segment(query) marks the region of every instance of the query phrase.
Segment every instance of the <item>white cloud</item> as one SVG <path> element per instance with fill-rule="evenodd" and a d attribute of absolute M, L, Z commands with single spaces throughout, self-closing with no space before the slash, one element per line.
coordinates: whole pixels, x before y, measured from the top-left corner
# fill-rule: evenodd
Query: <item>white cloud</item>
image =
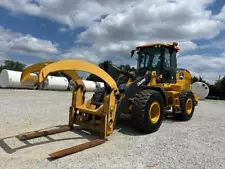
<path fill-rule="evenodd" d="M 114 14 L 110 14 L 103 20 L 99 23 L 94 23 L 90 26 L 88 30 L 84 32 L 80 35 L 80 40 L 83 40 L 96 41 L 94 40 L 103 41 L 110 39 L 110 40 L 116 42 L 121 39 L 129 41 L 132 40 L 173 40 L 180 40 L 195 39 L 204 38 L 208 39 L 213 37 L 217 35 L 224 27 L 223 23 L 212 19 L 211 16 L 211 12 L 205 9 L 202 3 L 198 2 L 193 2 L 193 5 L 189 5 L 190 1 L 178 1 L 175 3 L 170 3 L 166 1 L 162 0 L 157 3 L 154 3 L 150 1 L 143 1 L 143 3 L 138 4 L 131 8 L 127 8 L 122 12 Z"/>
<path fill-rule="evenodd" d="M 211 83 L 214 83 L 218 78 L 219 74 L 224 77 L 225 73 L 224 69 L 225 65 L 225 55 L 221 56 L 212 56 L 194 55 L 187 55 L 178 58 L 178 67 L 185 68 L 191 71 L 192 74 L 197 76 L 201 76 L 205 79 Z"/>
<path fill-rule="evenodd" d="M 12 0 L 1 0 L 0 5 L 14 12 L 20 12 L 32 15 L 48 18 L 73 28 L 80 26 L 87 26 L 88 30 L 82 33 L 79 37 L 79 41 L 89 41 L 100 44 L 111 43 L 121 43 L 133 41 L 180 41 L 189 42 L 194 39 L 204 38 L 209 39 L 217 35 L 224 28 L 224 24 L 213 17 L 211 11 L 207 10 L 207 6 L 215 1 L 213 0 L 204 0 L 200 1 L 188 0 L 175 0 L 171 1 L 167 0 L 160 0 L 156 1 L 150 0 L 132 0 L 130 1 L 126 0 L 122 2 L 118 0 L 110 0 L 106 1 L 98 0 L 91 0 L 87 1 L 77 0 L 76 2 L 72 0 L 36 0 L 35 3 L 29 0 L 22 0 L 18 1 Z M 64 32 L 66 31 L 65 27 L 61 27 L 59 31 Z M 100 19 L 102 17 L 101 22 L 94 22 Z"/>
<path fill-rule="evenodd" d="M 80 0 L 65 0 L 67 1 L 61 0 L 32 0 L 34 1 L 26 0 L 1 0 L 0 5 L 14 12 L 20 12 L 31 15 L 44 17 L 72 27 L 81 26 L 89 26 L 89 24 L 98 19 L 103 15 L 108 13 L 112 13 L 123 9 L 129 7 L 133 2 L 127 1 L 121 2 L 118 0 L 111 1 L 93 0 L 86 1 Z"/>
<path fill-rule="evenodd" d="M 0 52 L 6 52 L 10 53 L 12 52 L 16 53 L 17 52 L 34 56 L 43 57 L 53 54 L 59 53 L 58 52 L 58 51 L 55 44 L 48 40 L 44 40 L 36 38 L 30 35 L 24 35 L 20 33 L 14 32 L 8 29 L 4 29 L 4 28 L 0 26 Z"/>
<path fill-rule="evenodd" d="M 38 39 L 29 35 L 27 35 L 22 37 L 14 39 L 13 39 L 8 43 L 8 47 L 11 49 L 16 49 L 28 52 L 36 52 L 53 53 L 57 53 L 57 49 L 55 45 L 53 45 L 51 41 L 47 40 L 44 40 Z"/>
<path fill-rule="evenodd" d="M 210 0 L 196 1 L 189 1 L 185 0 L 169 2 L 165 0 L 155 1 L 143 0 L 142 3 L 134 3 L 133 7 L 124 8 L 122 12 L 114 12 L 110 13 L 103 19 L 99 22 L 92 23 L 87 30 L 78 35 L 77 43 L 84 42 L 88 42 L 93 44 L 90 50 L 97 52 L 100 55 L 105 55 L 130 56 L 130 50 L 141 44 L 156 42 L 170 42 L 177 41 L 182 51 L 196 50 L 199 46 L 191 40 L 202 39 L 209 39 L 214 37 L 220 33 L 225 28 L 223 22 L 213 19 L 212 16 L 211 11 L 206 9 L 207 5 L 214 2 Z"/>
<path fill-rule="evenodd" d="M 203 39 L 211 39 L 218 35 L 225 27 L 224 23 L 225 13 L 225 5 L 218 15 L 213 15 L 207 6 L 214 2 L 214 0 L 203 0 L 199 1 L 193 0 L 160 0 L 156 1 L 150 0 L 126 0 L 122 1 L 116 0 L 110 0 L 106 1 L 100 0 L 78 1 L 70 0 L 39 0 L 32 4 L 30 0 L 1 0 L 0 5 L 14 12 L 19 12 L 31 15 L 47 18 L 63 24 L 59 31 L 64 32 L 79 26 L 86 26 L 87 30 L 79 34 L 75 45 L 79 45 L 79 43 L 90 43 L 91 45 L 87 47 L 74 47 L 57 55 L 57 59 L 68 58 L 73 58 L 85 60 L 89 60 L 92 62 L 97 63 L 103 59 L 108 59 L 107 56 L 119 56 L 113 59 L 117 63 L 124 58 L 124 63 L 129 63 L 134 64 L 134 60 L 130 60 L 130 51 L 138 45 L 155 42 L 170 42 L 177 41 L 182 51 L 189 51 L 205 47 L 199 46 L 192 41 L 194 40 Z M 56 45 L 49 41 L 42 41 L 38 39 L 29 38 L 25 35 L 5 31 L 3 43 L 0 35 L 0 48 L 4 47 L 8 48 L 9 41 L 17 47 L 11 49 L 20 49 L 27 52 L 27 48 L 45 53 L 44 57 L 48 56 L 47 53 L 57 53 Z M 211 80 L 215 79 L 214 73 L 220 72 L 224 64 L 224 57 L 213 57 L 197 55 L 179 57 L 184 62 L 183 66 L 187 67 L 188 63 L 194 62 L 189 59 L 199 59 L 190 69 L 196 74 L 200 74 L 205 78 Z M 43 43 L 49 47 L 42 50 Z M 17 42 L 25 42 L 26 45 L 22 45 Z M 35 49 L 31 48 L 36 45 Z M 203 70 L 208 67 L 207 71 Z"/>
<path fill-rule="evenodd" d="M 191 41 L 184 41 L 182 42 L 183 41 L 179 42 L 178 46 L 179 45 L 181 49 L 181 51 L 189 51 L 194 50 L 199 48 L 198 45 Z"/>
<path fill-rule="evenodd" d="M 101 61 L 101 57 L 97 56 L 95 52 L 96 51 L 90 50 L 89 51 L 89 47 L 82 47 L 76 48 L 77 47 L 73 48 L 62 53 L 58 56 L 58 59 L 77 59 L 82 60 L 89 61 L 95 64 L 97 64 Z"/>
<path fill-rule="evenodd" d="M 189 28 L 193 28 L 192 35 L 199 28 L 204 32 L 202 34 L 207 33 L 208 29 L 203 31 L 204 24 L 203 23 L 207 22 L 209 27 L 214 27 L 216 26 L 214 22 L 208 22 L 207 20 L 211 15 L 210 11 L 205 10 L 206 5 L 210 4 L 215 0 L 204 0 L 200 1 L 190 0 L 173 0 L 175 1 L 163 0 L 154 1 L 152 0 L 123 0 L 125 1 L 113 0 L 104 1 L 102 0 L 91 0 L 87 1 L 77 0 L 76 1 L 72 0 L 32 0 L 34 1 L 26 0 L 22 0 L 18 1 L 14 0 L 1 0 L 0 5 L 14 12 L 19 12 L 31 15 L 44 17 L 72 27 L 83 26 L 88 26 L 97 20 L 106 15 L 112 16 L 118 27 L 118 24 L 123 24 L 124 18 L 128 21 L 135 21 L 135 23 L 143 22 L 144 20 L 146 27 L 139 25 L 139 29 L 143 32 L 143 30 L 147 31 L 148 27 L 153 23 L 157 22 L 157 25 L 152 25 L 154 29 L 159 28 L 158 31 L 163 31 L 170 21 L 170 25 L 174 23 L 180 25 L 178 24 L 186 22 L 186 25 L 182 25 L 168 35 L 173 37 L 175 32 L 179 34 L 182 29 L 190 32 Z M 193 19 L 194 19 L 201 19 L 197 26 Z M 170 30 L 175 27 L 169 27 Z M 129 25 L 134 23 L 126 23 Z M 167 23 L 163 21 L 168 20 Z M 163 36 L 166 34 L 162 34 Z"/>
<path fill-rule="evenodd" d="M 225 5 L 224 5 L 221 10 L 220 13 L 219 13 L 215 16 L 214 17 L 215 19 L 219 19 L 220 20 L 225 21 Z"/>

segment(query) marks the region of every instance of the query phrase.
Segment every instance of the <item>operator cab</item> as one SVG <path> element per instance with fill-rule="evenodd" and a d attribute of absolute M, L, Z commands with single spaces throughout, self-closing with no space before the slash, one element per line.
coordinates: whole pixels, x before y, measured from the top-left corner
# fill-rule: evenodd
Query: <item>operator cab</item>
<path fill-rule="evenodd" d="M 174 44 L 162 44 L 164 43 L 146 45 L 144 46 L 140 46 L 136 47 L 136 49 L 131 52 L 131 58 L 135 53 L 136 50 L 137 65 L 137 70 L 136 75 L 141 77 L 145 75 L 147 71 L 156 71 L 157 75 L 160 76 L 160 74 L 163 78 L 156 82 L 161 83 L 176 83 L 176 77 L 177 61 L 176 57 L 179 49 L 176 42 L 172 43 Z"/>

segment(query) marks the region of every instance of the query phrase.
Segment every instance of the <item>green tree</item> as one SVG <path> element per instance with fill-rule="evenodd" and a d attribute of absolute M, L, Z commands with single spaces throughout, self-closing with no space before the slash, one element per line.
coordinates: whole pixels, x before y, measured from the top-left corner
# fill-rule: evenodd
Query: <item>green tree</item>
<path fill-rule="evenodd" d="M 222 95 L 222 97 L 225 97 L 225 76 L 221 79 L 220 84 Z"/>
<path fill-rule="evenodd" d="M 199 78 L 195 76 L 193 76 L 192 79 L 192 83 L 198 82 L 199 80 Z"/>
<path fill-rule="evenodd" d="M 200 76 L 199 77 L 195 76 L 193 76 L 192 79 L 192 83 L 198 82 L 202 82 L 208 85 L 209 87 L 210 85 L 210 84 Z"/>
<path fill-rule="evenodd" d="M 225 75 L 221 80 L 217 80 L 215 83 L 215 86 L 218 91 L 218 95 L 221 97 L 225 97 Z"/>
<path fill-rule="evenodd" d="M 121 65 L 117 66 L 119 69 L 129 71 L 135 71 L 135 68 L 131 67 L 131 66 L 127 64 L 125 65 Z M 97 81 L 102 82 L 102 79 L 92 74 L 90 74 L 86 79 L 86 80 Z M 107 67 L 104 67 L 108 64 L 106 63 L 111 63 L 111 61 L 107 61 L 109 60 L 105 61 L 104 61 L 98 64 L 99 67 L 107 72 Z M 110 72 L 109 74 L 114 78 L 118 77 L 118 73 L 119 72 L 111 69 L 109 70 Z M 117 73 L 115 73 L 116 71 Z"/>
<path fill-rule="evenodd" d="M 9 60 L 5 60 L 3 65 L 0 66 L 0 72 L 4 69 L 12 70 L 17 71 L 23 71 L 26 66 L 25 64 L 18 61 Z"/>
<path fill-rule="evenodd" d="M 120 65 L 119 68 L 127 71 L 135 71 L 135 68 L 131 67 L 131 66 L 127 64 L 125 65 Z"/>

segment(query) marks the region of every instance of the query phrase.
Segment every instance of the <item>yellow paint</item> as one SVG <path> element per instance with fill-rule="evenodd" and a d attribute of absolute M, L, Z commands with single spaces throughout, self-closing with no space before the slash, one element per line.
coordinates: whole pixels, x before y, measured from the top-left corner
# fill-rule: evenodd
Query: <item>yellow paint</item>
<path fill-rule="evenodd" d="M 29 80 L 31 79 L 32 81 L 38 81 L 35 84 L 36 85 L 37 85 L 39 81 L 38 80 L 38 78 L 36 78 L 30 75 L 30 73 L 37 73 L 35 72 L 39 73 L 41 69 L 42 69 L 46 66 L 52 63 L 55 63 L 50 61 L 48 62 L 40 62 L 32 65 L 24 69 L 24 70 L 21 75 L 21 79 L 20 80 L 22 84 L 24 84 Z M 67 70 L 65 71 L 60 71 L 62 72 L 69 76 L 70 78 L 71 76 L 71 79 L 79 85 L 83 85 L 84 87 L 84 84 L 82 80 L 80 78 L 76 71 L 73 71 Z"/>
<path fill-rule="evenodd" d="M 160 107 L 159 103 L 155 101 L 155 102 L 152 103 L 149 109 L 149 117 L 151 122 L 153 123 L 157 123 L 160 117 Z"/>
<path fill-rule="evenodd" d="M 116 89 L 118 92 L 118 89 L 116 83 L 113 78 L 102 69 L 99 67 L 91 63 L 85 61 L 77 60 L 59 60 L 61 61 L 57 61 L 46 66 L 42 69 L 40 70 L 39 79 L 39 83 L 40 83 L 47 77 L 49 73 L 61 71 L 74 71 L 74 70 L 87 72 L 95 75 L 99 77 L 107 83 L 112 89 Z"/>
<path fill-rule="evenodd" d="M 21 75 L 20 81 L 22 82 L 20 83 L 25 83 L 25 81 L 32 78 L 32 76 L 30 74 L 32 73 L 39 72 L 42 68 L 51 63 L 54 63 L 50 61 L 51 62 L 42 62 L 34 64 L 24 69 L 24 70 Z M 37 81 L 38 84 L 38 79 L 36 79 Z M 36 86 L 36 83 L 35 84 Z"/>
<path fill-rule="evenodd" d="M 193 102 L 192 104 L 192 100 L 193 99 L 189 98 L 186 103 L 186 110 L 187 114 L 191 114 L 193 106 L 192 108 L 192 106 Z"/>

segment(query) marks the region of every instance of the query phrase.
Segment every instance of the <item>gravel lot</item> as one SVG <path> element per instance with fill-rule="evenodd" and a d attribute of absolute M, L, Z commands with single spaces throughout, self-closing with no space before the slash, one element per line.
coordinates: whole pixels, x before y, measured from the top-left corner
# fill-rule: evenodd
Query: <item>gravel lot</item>
<path fill-rule="evenodd" d="M 68 110 L 71 103 L 71 92 L 40 91 L 26 90 L 10 90 L 0 89 L 0 168 L 4 168 L 8 169 L 15 168 L 26 169 L 24 168 L 40 169 L 44 168 L 48 169 L 77 168 L 136 168 L 140 169 L 149 168 L 157 169 L 162 168 L 170 169 L 175 168 L 206 169 L 211 169 L 224 168 L 225 162 L 225 102 L 205 101 L 200 102 L 191 121 L 187 122 L 176 122 L 170 119 L 164 121 L 159 131 L 150 135 L 142 135 L 130 126 L 130 122 L 129 117 L 123 115 L 120 121 L 121 128 L 117 130 L 109 137 L 109 141 L 99 146 L 71 155 L 52 161 L 48 160 L 48 154 L 59 150 L 85 142 L 92 137 L 87 134 L 68 132 L 30 140 L 25 142 L 21 142 L 14 136 L 25 132 L 43 129 L 59 125 L 66 125 L 68 122 Z"/>

